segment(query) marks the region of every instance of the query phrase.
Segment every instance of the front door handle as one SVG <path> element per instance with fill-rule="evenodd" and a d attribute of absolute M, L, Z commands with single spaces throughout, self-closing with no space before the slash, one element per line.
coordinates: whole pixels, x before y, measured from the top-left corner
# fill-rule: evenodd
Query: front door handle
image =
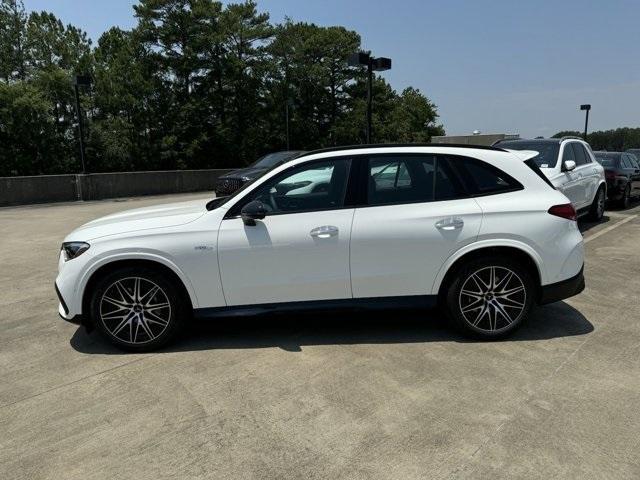
<path fill-rule="evenodd" d="M 456 230 L 462 228 L 465 222 L 460 218 L 454 217 L 450 217 L 438 221 L 435 225 L 437 229 L 448 231 Z"/>
<path fill-rule="evenodd" d="M 311 237 L 316 238 L 327 238 L 332 237 L 338 235 L 339 231 L 338 227 L 329 225 L 325 225 L 327 226 L 322 226 L 314 228 L 310 232 Z"/>

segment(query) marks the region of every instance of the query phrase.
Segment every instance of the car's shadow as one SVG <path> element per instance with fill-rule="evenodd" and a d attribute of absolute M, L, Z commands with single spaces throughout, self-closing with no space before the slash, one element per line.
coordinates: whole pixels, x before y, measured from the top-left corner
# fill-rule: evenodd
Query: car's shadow
<path fill-rule="evenodd" d="M 365 314 L 344 313 L 310 314 L 270 314 L 246 318 L 220 319 L 191 324 L 183 336 L 178 341 L 158 352 L 169 352 L 226 349 L 246 349 L 276 347 L 293 352 L 301 351 L 304 346 L 444 342 L 479 342 L 462 337 L 447 325 L 442 315 L 437 311 L 401 311 L 388 310 Z M 535 308 L 526 323 L 505 341 L 532 341 L 588 334 L 595 328 L 580 312 L 563 301 L 548 306 Z M 88 354 L 122 354 L 122 352 L 109 344 L 96 332 L 88 334 L 83 326 L 75 332 L 69 343 L 77 351 Z"/>
<path fill-rule="evenodd" d="M 589 230 L 597 226 L 605 224 L 611 221 L 611 217 L 610 217 L 605 213 L 600 221 L 589 221 L 585 219 L 579 219 L 578 225 L 580 230 L 583 234 Z"/>

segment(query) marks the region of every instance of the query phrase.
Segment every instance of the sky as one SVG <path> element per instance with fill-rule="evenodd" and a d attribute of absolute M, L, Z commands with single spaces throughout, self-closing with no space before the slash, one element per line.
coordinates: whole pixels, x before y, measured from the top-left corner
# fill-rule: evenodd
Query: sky
<path fill-rule="evenodd" d="M 393 58 L 392 70 L 381 73 L 397 91 L 409 86 L 417 87 L 435 103 L 447 134 L 468 134 L 477 129 L 484 133 L 519 133 L 522 137 L 550 136 L 561 130 L 583 130 L 585 113 L 578 110 L 581 103 L 591 103 L 589 130 L 610 129 L 625 126 L 640 127 L 640 0 L 405 0 L 258 0 L 258 10 L 270 13 L 272 22 L 280 22 L 286 17 L 325 26 L 340 25 L 356 31 L 361 35 L 363 48 L 371 50 L 373 55 Z M 26 10 L 50 10 L 65 23 L 71 23 L 85 30 L 94 41 L 113 24 L 128 29 L 135 25 L 131 0 L 24 0 Z"/>

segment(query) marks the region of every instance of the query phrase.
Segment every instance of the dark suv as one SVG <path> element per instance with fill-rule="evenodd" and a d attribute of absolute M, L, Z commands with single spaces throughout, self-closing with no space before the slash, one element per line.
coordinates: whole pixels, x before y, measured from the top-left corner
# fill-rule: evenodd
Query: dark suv
<path fill-rule="evenodd" d="M 640 196 L 640 166 L 635 156 L 629 153 L 623 152 L 612 152 L 596 151 L 594 154 L 598 162 L 602 165 L 605 170 L 605 176 L 607 184 L 608 200 L 616 203 L 623 208 L 627 208 L 631 197 Z"/>
<path fill-rule="evenodd" d="M 303 151 L 281 151 L 265 155 L 248 167 L 241 169 L 235 170 L 218 178 L 214 190 L 217 196 L 227 196 L 239 189 L 245 184 L 258 178 L 272 168 L 295 158 L 306 152 Z"/>

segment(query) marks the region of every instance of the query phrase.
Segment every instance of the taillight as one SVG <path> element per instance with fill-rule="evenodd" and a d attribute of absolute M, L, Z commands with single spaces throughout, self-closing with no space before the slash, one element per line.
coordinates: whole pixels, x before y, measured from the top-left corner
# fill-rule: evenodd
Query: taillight
<path fill-rule="evenodd" d="M 568 203 L 568 204 L 553 205 L 548 211 L 549 214 L 570 220 L 575 221 L 577 220 L 577 216 L 576 211 L 572 204 Z"/>
<path fill-rule="evenodd" d="M 615 171 L 605 170 L 605 178 L 610 180 L 614 180 L 616 177 Z"/>

